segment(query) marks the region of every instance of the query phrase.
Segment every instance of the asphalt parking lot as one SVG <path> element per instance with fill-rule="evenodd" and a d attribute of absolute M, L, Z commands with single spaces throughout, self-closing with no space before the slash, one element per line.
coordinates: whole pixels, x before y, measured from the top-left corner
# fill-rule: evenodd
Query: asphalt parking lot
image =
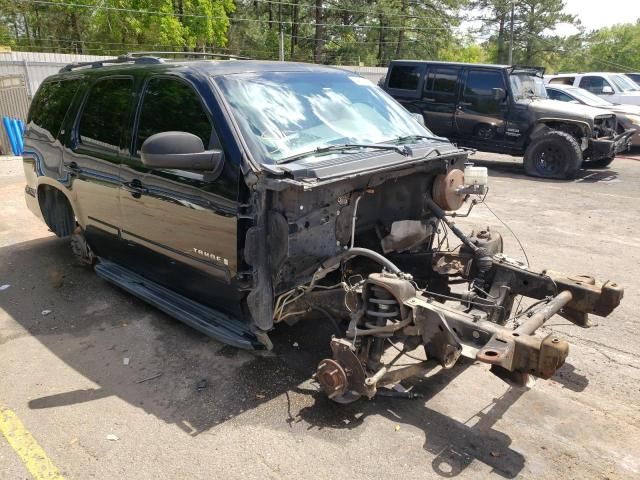
<path fill-rule="evenodd" d="M 520 164 L 509 157 L 476 154 L 490 166 L 490 192 L 486 203 L 520 238 L 534 267 L 596 276 L 601 280 L 613 279 L 626 287 L 622 305 L 607 319 L 594 318 L 594 327 L 583 330 L 556 316 L 545 328 L 563 334 L 572 344 L 568 361 L 551 381 L 538 381 L 530 391 L 513 389 L 489 373 L 486 366 L 467 361 L 436 377 L 413 382 L 422 400 L 380 398 L 340 407 L 318 393 L 309 379 L 320 359 L 327 355 L 330 332 L 325 325 L 299 324 L 274 331 L 275 354 L 266 355 L 239 351 L 209 339 L 117 289 L 75 263 L 67 241 L 55 238 L 24 206 L 21 164 L 14 161 L 0 162 L 0 417 L 10 411 L 33 437 L 61 476 L 70 479 L 107 478 L 147 479 L 218 478 L 478 478 L 640 478 L 640 322 L 636 310 L 640 304 L 640 223 L 637 216 L 640 197 L 640 153 L 616 159 L 609 169 L 586 171 L 575 181 L 548 181 L 525 177 Z M 457 222 L 466 229 L 487 225 L 504 234 L 506 253 L 523 258 L 513 235 L 483 206 L 478 206 L 469 220 Z M 0 479 L 30 478 L 28 467 L 4 437 L 0 436 Z"/>

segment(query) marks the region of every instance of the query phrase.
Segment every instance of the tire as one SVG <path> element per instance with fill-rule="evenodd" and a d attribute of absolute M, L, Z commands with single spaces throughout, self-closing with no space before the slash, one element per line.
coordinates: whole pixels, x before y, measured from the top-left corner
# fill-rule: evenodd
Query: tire
<path fill-rule="evenodd" d="M 528 175 L 545 178 L 564 179 L 571 179 L 575 177 L 582 164 L 582 152 L 580 146 L 573 136 L 562 131 L 552 130 L 537 138 L 530 143 L 524 155 L 524 164 L 525 170 Z"/>
<path fill-rule="evenodd" d="M 602 169 L 607 167 L 612 163 L 615 158 L 615 156 L 610 156 L 612 157 L 608 157 L 601 159 L 592 161 L 588 161 L 584 163 L 583 167 L 585 168 Z"/>

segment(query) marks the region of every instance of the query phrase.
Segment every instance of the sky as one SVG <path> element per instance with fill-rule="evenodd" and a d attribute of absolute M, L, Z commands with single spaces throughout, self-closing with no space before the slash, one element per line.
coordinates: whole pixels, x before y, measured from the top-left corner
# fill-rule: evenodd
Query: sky
<path fill-rule="evenodd" d="M 620 23 L 631 23 L 636 21 L 640 16 L 640 0 L 565 0 L 565 11 L 572 14 L 577 15 L 580 20 L 587 30 L 592 30 Z M 563 24 L 558 26 L 556 32 L 561 35 L 568 35 L 576 33 L 576 29 L 571 25 Z"/>
<path fill-rule="evenodd" d="M 632 23 L 640 18 L 640 0 L 564 0 L 565 4 L 565 11 L 577 16 L 587 31 L 593 30 L 620 23 Z M 577 33 L 577 29 L 571 24 L 559 24 L 553 33 L 563 36 L 567 36 Z M 463 22 L 458 31 L 463 32 L 471 30 L 476 32 L 480 24 L 476 22 Z"/>

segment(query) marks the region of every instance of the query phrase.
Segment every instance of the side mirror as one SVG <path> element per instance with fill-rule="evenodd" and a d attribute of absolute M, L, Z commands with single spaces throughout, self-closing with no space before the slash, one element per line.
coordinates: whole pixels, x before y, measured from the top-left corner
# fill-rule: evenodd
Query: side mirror
<path fill-rule="evenodd" d="M 147 138 L 141 146 L 141 160 L 146 167 L 153 168 L 212 171 L 219 175 L 223 165 L 223 152 L 219 150 L 205 150 L 202 140 L 197 136 L 188 132 L 174 131 L 156 133 Z"/>
<path fill-rule="evenodd" d="M 614 92 L 611 86 L 605 85 L 607 86 L 603 86 L 602 91 L 603 94 L 614 94 Z"/>
<path fill-rule="evenodd" d="M 493 91 L 493 95 L 495 100 L 500 101 L 504 99 L 506 95 L 506 90 L 503 88 L 493 88 L 492 91 Z"/>
<path fill-rule="evenodd" d="M 411 114 L 414 119 L 421 125 L 424 127 L 426 127 L 426 126 L 423 115 L 420 113 L 414 113 L 412 112 Z"/>

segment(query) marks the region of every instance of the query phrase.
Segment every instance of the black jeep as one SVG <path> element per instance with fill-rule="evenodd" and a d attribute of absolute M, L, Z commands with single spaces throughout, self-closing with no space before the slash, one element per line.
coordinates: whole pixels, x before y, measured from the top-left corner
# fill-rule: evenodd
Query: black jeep
<path fill-rule="evenodd" d="M 531 67 L 454 63 L 431 61 L 391 61 L 383 87 L 411 112 L 422 114 L 427 127 L 437 134 L 448 138 L 461 145 L 491 152 L 523 156 L 525 170 L 529 175 L 551 178 L 573 178 L 581 167 L 601 168 L 611 164 L 617 152 L 628 148 L 632 132 L 620 131 L 615 114 L 586 106 L 556 102 L 547 98 L 543 80 L 544 69 Z"/>
<path fill-rule="evenodd" d="M 611 281 L 602 284 L 589 277 L 534 271 L 502 254 L 502 240 L 498 232 L 483 230 L 467 236 L 449 220 L 457 209 L 469 210 L 486 195 L 486 169 L 467 165 L 468 152 L 431 133 L 383 91 L 359 76 L 338 69 L 294 63 L 246 61 L 165 61 L 159 57 L 126 57 L 98 63 L 71 65 L 46 80 L 36 94 L 29 114 L 24 157 L 27 204 L 59 237 L 70 236 L 74 253 L 100 276 L 210 336 L 241 348 L 272 348 L 268 332 L 279 322 L 330 321 L 340 333 L 332 341 L 333 356 L 318 365 L 317 380 L 332 399 L 346 402 L 375 395 L 377 387 L 419 373 L 434 365 L 451 367 L 461 354 L 493 365 L 493 372 L 510 382 L 525 383 L 528 375 L 548 378 L 563 364 L 569 345 L 555 336 L 535 337 L 534 332 L 557 311 L 579 325 L 588 326 L 587 313 L 606 316 L 621 302 L 623 289 Z M 527 312 L 511 314 L 515 296 L 526 295 L 539 300 Z M 460 248 L 445 249 L 444 233 L 461 241 Z M 516 331 L 503 325 L 515 318 L 522 320 Z"/>

